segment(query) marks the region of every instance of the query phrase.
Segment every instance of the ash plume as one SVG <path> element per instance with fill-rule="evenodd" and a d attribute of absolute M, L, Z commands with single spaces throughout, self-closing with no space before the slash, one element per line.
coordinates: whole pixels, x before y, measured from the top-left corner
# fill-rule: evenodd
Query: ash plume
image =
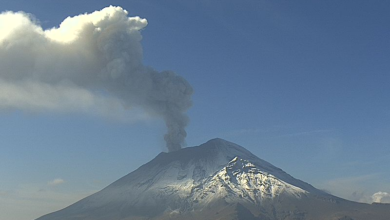
<path fill-rule="evenodd" d="M 57 27 L 45 30 L 40 26 L 38 21 L 30 15 L 23 12 L 4 12 L 0 14 L 0 109 L 17 109 L 38 112 L 48 111 L 63 112 L 82 112 L 107 117 L 115 117 L 124 120 L 140 120 L 151 117 L 161 117 L 165 122 L 168 129 L 165 138 L 169 152 L 180 149 L 186 135 L 185 128 L 188 123 L 188 118 L 185 113 L 192 104 L 191 97 L 193 91 L 191 86 L 185 79 L 171 71 L 158 72 L 150 67 L 144 66 L 142 62 L 141 30 L 147 26 L 147 20 L 137 17 L 128 17 L 128 12 L 120 7 L 110 6 L 99 11 L 67 18 Z"/>

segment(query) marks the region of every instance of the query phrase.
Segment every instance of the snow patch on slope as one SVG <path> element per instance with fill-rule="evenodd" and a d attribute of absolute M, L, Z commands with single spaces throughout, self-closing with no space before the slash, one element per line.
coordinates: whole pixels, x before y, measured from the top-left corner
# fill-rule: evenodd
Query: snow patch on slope
<path fill-rule="evenodd" d="M 238 202 L 243 201 L 260 204 L 265 200 L 273 199 L 283 194 L 287 194 L 298 198 L 307 193 L 308 192 L 278 179 L 274 176 L 261 170 L 254 164 L 247 160 L 242 159 L 238 157 L 234 157 L 227 165 L 212 176 L 205 180 L 203 184 L 195 188 L 192 198 L 195 202 L 209 203 L 217 199 L 223 198 L 228 202 Z"/>

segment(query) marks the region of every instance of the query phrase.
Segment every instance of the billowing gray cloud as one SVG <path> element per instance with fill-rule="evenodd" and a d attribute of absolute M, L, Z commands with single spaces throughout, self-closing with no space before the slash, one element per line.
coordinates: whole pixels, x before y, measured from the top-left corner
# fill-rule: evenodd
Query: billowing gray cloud
<path fill-rule="evenodd" d="M 66 18 L 59 27 L 45 30 L 28 14 L 21 12 L 5 12 L 0 14 L 0 109 L 19 109 L 27 111 L 81 112 L 108 117 L 116 117 L 125 120 L 137 120 L 152 117 L 160 117 L 165 120 L 168 130 L 165 137 L 169 151 L 180 149 L 186 135 L 185 128 L 188 123 L 188 118 L 185 113 L 191 105 L 192 88 L 185 79 L 170 71 L 158 72 L 151 68 L 143 65 L 142 61 L 141 30 L 147 26 L 147 20 L 137 17 L 128 17 L 127 11 L 119 7 L 110 6 L 100 11 Z"/>

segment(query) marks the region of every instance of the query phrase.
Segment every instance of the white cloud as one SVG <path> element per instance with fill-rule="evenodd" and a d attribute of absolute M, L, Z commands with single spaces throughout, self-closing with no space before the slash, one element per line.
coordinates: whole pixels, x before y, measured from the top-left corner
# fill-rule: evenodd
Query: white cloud
<path fill-rule="evenodd" d="M 112 117 L 128 109 L 123 98 L 108 92 L 104 85 L 106 80 L 110 80 L 110 74 L 125 74 L 119 71 L 123 60 L 117 53 L 126 53 L 130 60 L 123 65 L 130 65 L 129 69 L 134 69 L 141 65 L 142 55 L 142 50 L 140 42 L 141 36 L 139 30 L 146 26 L 146 20 L 138 17 L 127 18 L 127 12 L 119 7 L 108 7 L 102 10 L 89 14 L 66 18 L 59 28 L 44 30 L 27 14 L 22 12 L 6 12 L 0 14 L 0 109 L 19 109 L 36 112 L 43 111 L 92 113 L 96 115 Z M 129 51 L 118 51 L 119 45 L 128 40 Z M 116 35 L 124 35 L 128 33 L 125 40 L 112 44 Z M 109 56 L 116 56 L 110 60 Z"/>
<path fill-rule="evenodd" d="M 48 185 L 51 186 L 55 186 L 60 185 L 66 182 L 62 179 L 60 178 L 58 178 L 53 180 L 52 180 L 48 182 Z"/>
<path fill-rule="evenodd" d="M 389 188 L 387 184 L 381 184 L 383 181 L 380 174 L 370 174 L 368 175 L 354 176 L 339 178 L 327 181 L 316 185 L 317 187 L 322 188 L 334 195 L 352 201 L 366 203 L 370 204 L 374 202 L 379 203 L 390 203 L 390 193 L 386 192 Z M 374 191 L 379 189 L 385 190 L 374 193 Z"/>
<path fill-rule="evenodd" d="M 390 203 L 390 193 L 384 192 L 380 192 L 382 191 L 375 193 L 372 195 L 372 201 L 376 203 Z"/>
<path fill-rule="evenodd" d="M 346 177 L 334 179 L 327 181 L 317 185 L 317 187 L 325 189 L 330 192 L 334 195 L 339 197 L 353 201 L 367 203 L 372 203 L 371 194 L 365 190 L 367 182 L 370 182 L 375 179 L 378 178 L 378 174 L 368 174 L 370 175 L 354 176 Z"/>
<path fill-rule="evenodd" d="M 94 93 L 86 89 L 62 83 L 57 85 L 52 85 L 45 83 L 33 81 L 27 81 L 15 83 L 8 83 L 0 79 L 0 109 L 28 109 L 33 112 L 46 111 L 53 111 L 65 113 L 70 112 L 82 112 L 97 116 L 102 116 L 117 120 L 130 121 L 146 120 L 150 118 L 145 112 L 137 108 L 124 108 L 120 100 L 117 98 Z"/>

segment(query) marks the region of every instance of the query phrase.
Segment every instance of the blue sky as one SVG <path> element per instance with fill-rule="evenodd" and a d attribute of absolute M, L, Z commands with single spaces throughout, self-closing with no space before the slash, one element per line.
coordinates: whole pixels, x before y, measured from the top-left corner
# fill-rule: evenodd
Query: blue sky
<path fill-rule="evenodd" d="M 270 162 L 296 177 L 341 197 L 357 201 L 371 202 L 371 195 L 377 192 L 390 192 L 390 172 L 387 165 L 390 160 L 390 61 L 390 30 L 387 26 L 390 21 L 390 3 L 386 1 L 225 1 L 90 1 L 67 1 L 57 2 L 45 0 L 29 1 L 0 1 L 0 11 L 22 11 L 33 14 L 45 30 L 57 26 L 67 17 L 95 11 L 110 5 L 120 6 L 128 11 L 130 15 L 148 19 L 148 26 L 142 30 L 143 63 L 158 71 L 171 70 L 186 79 L 194 88 L 193 105 L 188 112 L 190 123 L 187 129 L 186 146 L 199 145 L 212 138 L 220 137 L 243 146 L 261 158 Z M 17 109 L 1 109 L 0 114 L 0 177 L 0 220 L 19 219 L 30 219 L 66 206 L 89 194 L 99 190 L 152 159 L 161 151 L 166 151 L 163 136 L 166 132 L 164 122 L 156 118 L 129 123 L 83 113 L 34 112 Z M 27 207 L 22 212 L 19 207 Z"/>

